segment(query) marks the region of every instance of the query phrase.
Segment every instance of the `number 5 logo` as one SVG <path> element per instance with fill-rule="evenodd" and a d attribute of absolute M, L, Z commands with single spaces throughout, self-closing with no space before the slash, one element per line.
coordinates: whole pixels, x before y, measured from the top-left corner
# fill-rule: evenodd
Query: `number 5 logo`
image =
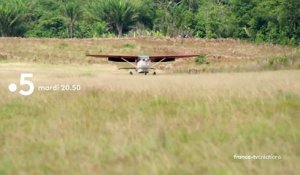
<path fill-rule="evenodd" d="M 23 90 L 23 89 L 19 91 L 19 95 L 20 94 L 24 96 L 28 96 L 31 95 L 34 91 L 34 85 L 32 81 L 28 80 L 28 78 L 32 78 L 33 76 L 33 74 L 31 73 L 22 73 L 20 77 L 20 86 L 28 86 L 28 90 Z M 17 85 L 13 83 L 11 84 L 10 84 L 8 88 L 9 88 L 9 91 L 14 92 L 17 90 Z"/>
<path fill-rule="evenodd" d="M 32 78 L 33 76 L 33 74 L 31 73 L 22 73 L 20 79 L 20 84 L 21 86 L 25 85 L 29 86 L 29 89 L 27 91 L 21 90 L 20 89 L 19 93 L 24 96 L 28 96 L 32 94 L 34 91 L 34 83 L 33 85 L 32 81 L 28 80 L 25 79 L 28 78 Z"/>

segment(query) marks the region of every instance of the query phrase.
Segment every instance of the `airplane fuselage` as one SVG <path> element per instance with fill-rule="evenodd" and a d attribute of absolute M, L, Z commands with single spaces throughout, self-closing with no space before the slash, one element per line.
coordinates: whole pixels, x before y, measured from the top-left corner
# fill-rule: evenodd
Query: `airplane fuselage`
<path fill-rule="evenodd" d="M 149 71 L 151 67 L 151 61 L 149 57 L 150 56 L 139 56 L 137 60 L 136 67 L 136 71 L 139 73 L 145 73 L 145 74 L 149 73 Z"/>
<path fill-rule="evenodd" d="M 136 62 L 136 70 L 138 73 L 142 73 L 146 74 L 149 73 L 149 72 L 151 68 L 151 58 L 150 60 L 149 56 L 139 56 Z"/>

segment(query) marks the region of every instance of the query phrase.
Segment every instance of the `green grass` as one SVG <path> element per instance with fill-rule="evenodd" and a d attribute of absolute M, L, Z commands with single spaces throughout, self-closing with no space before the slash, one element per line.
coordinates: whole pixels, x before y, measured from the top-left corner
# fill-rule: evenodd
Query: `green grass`
<path fill-rule="evenodd" d="M 281 174 L 285 173 L 292 174 L 298 174 L 297 164 L 299 157 L 299 144 L 300 136 L 298 115 L 300 107 L 300 99 L 298 95 L 280 92 L 272 97 L 240 97 L 228 95 L 218 96 L 213 98 L 199 97 L 181 98 L 169 96 L 154 96 L 149 93 L 119 92 L 96 89 L 91 89 L 78 93 L 51 93 L 47 95 L 36 93 L 30 99 L 12 98 L 3 99 L 0 108 L 0 139 L 0 170 L 1 174 L 129 174 Z M 233 154 L 275 154 L 283 156 L 283 160 L 233 160 Z"/>

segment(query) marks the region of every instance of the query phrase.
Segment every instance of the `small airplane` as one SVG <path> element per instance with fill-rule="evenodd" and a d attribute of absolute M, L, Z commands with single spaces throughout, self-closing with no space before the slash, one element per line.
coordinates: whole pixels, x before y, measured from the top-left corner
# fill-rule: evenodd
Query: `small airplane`
<path fill-rule="evenodd" d="M 112 55 L 86 54 L 86 56 L 93 57 L 104 58 L 108 58 L 108 61 L 117 62 L 125 62 L 131 65 L 133 67 L 127 68 L 118 68 L 121 69 L 132 69 L 136 71 L 138 73 L 142 73 L 146 75 L 151 72 L 149 71 L 153 69 L 153 75 L 156 75 L 156 67 L 159 63 L 175 61 L 175 59 L 182 58 L 190 58 L 200 56 L 198 55 L 193 54 L 185 55 L 158 55 L 150 56 L 124 55 Z M 131 70 L 129 73 L 131 76 L 133 73 Z M 151 64 L 152 62 L 156 64 Z"/>

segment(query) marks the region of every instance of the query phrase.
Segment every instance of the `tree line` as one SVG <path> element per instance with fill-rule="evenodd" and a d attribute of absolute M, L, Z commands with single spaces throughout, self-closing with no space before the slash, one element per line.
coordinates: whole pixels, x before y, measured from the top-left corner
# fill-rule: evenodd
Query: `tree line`
<path fill-rule="evenodd" d="M 300 0 L 0 0 L 0 31 L 2 37 L 12 36 L 23 37 L 40 37 L 71 38 L 75 37 L 80 38 L 118 36 L 131 35 L 149 35 L 156 36 L 214 38 L 237 38 L 250 40 L 256 42 L 267 42 L 279 44 L 300 45 Z"/>

